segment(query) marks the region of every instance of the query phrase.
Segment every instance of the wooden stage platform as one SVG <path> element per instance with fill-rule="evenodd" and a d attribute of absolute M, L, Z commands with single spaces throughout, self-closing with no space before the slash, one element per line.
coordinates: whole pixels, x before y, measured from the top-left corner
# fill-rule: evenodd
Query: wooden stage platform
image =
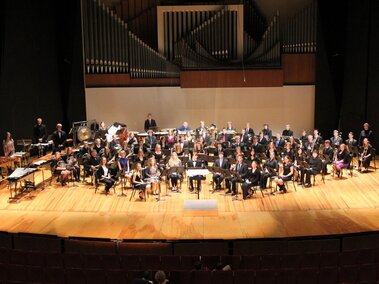
<path fill-rule="evenodd" d="M 92 186 L 81 184 L 77 187 L 61 186 L 54 180 L 51 186 L 33 191 L 31 199 L 24 197 L 17 203 L 8 203 L 9 192 L 6 181 L 0 185 L 0 231 L 35 233 L 57 235 L 63 237 L 83 237 L 144 240 L 227 239 L 260 238 L 272 238 L 352 233 L 379 230 L 379 171 L 372 171 L 364 174 L 354 171 L 354 177 L 346 175 L 341 179 L 328 175 L 324 185 L 318 176 L 315 187 L 308 188 L 297 187 L 296 193 L 291 185 L 287 194 L 267 195 L 263 198 L 259 192 L 252 199 L 245 201 L 232 201 L 231 196 L 219 192 L 212 194 L 209 180 L 203 182 L 203 188 L 199 199 L 213 199 L 217 201 L 218 210 L 190 211 L 184 210 L 184 200 L 197 199 L 197 195 L 189 193 L 185 182 L 182 193 L 172 193 L 161 202 L 156 202 L 153 195 L 147 202 L 136 200 L 129 201 L 130 189 L 127 193 L 129 197 L 120 197 L 112 192 L 107 196 L 99 192 L 95 194 Z M 41 173 L 36 174 L 37 181 L 41 179 Z"/>

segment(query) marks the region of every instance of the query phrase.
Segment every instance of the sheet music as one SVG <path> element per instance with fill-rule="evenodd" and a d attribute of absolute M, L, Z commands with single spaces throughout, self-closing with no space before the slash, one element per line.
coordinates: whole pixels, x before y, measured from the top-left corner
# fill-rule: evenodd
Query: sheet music
<path fill-rule="evenodd" d="M 205 176 L 209 174 L 210 173 L 208 169 L 188 169 L 187 172 L 187 176 L 191 177 L 196 176 Z"/>
<path fill-rule="evenodd" d="M 7 180 L 8 179 L 18 179 L 23 177 L 27 175 L 36 171 L 38 170 L 34 168 L 16 168 L 12 174 L 8 176 Z"/>

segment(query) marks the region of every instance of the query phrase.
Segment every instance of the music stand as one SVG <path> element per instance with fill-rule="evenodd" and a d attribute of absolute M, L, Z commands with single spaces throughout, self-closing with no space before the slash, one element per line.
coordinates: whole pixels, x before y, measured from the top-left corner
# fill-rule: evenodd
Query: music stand
<path fill-rule="evenodd" d="M 183 166 L 178 166 L 180 167 L 172 167 L 167 170 L 167 177 L 173 173 L 176 173 L 182 176 L 183 178 L 184 168 Z M 180 193 L 181 193 L 181 191 L 177 191 Z M 167 190 L 167 185 L 166 188 Z"/>
<path fill-rule="evenodd" d="M 167 169 L 163 169 L 161 173 L 161 177 L 160 175 L 161 178 L 164 177 L 166 178 L 166 180 L 165 195 L 163 197 L 171 196 L 168 193 L 168 186 L 167 186 L 169 182 L 168 178 L 168 174 L 169 170 Z M 165 201 L 160 199 L 159 199 L 159 201 Z"/>
<path fill-rule="evenodd" d="M 235 182 L 238 183 L 242 183 L 243 181 L 243 180 L 240 175 L 236 172 L 231 172 L 231 175 L 234 176 Z M 238 199 L 238 186 L 236 183 L 236 193 L 235 197 L 232 198 L 232 201 L 243 201 L 240 199 Z"/>
<path fill-rule="evenodd" d="M 224 179 L 226 172 L 226 170 L 219 167 L 215 167 L 214 166 L 210 167 L 207 167 L 207 168 L 210 172 L 213 175 L 217 174 L 223 177 Z M 212 194 L 216 191 L 214 187 L 212 190 Z M 212 178 L 213 180 L 213 177 Z"/>

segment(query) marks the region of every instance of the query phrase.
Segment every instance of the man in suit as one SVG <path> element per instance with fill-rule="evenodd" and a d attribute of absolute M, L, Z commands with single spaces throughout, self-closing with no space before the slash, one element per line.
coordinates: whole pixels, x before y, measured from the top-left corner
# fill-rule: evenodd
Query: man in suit
<path fill-rule="evenodd" d="M 152 130 L 148 130 L 148 135 L 145 140 L 145 143 L 148 148 L 151 148 L 153 144 L 157 143 L 156 142 L 156 138 L 153 134 L 153 131 Z"/>
<path fill-rule="evenodd" d="M 254 136 L 253 141 L 252 147 L 254 150 L 256 154 L 260 154 L 263 153 L 263 147 L 259 142 L 259 138 L 256 136 Z"/>
<path fill-rule="evenodd" d="M 42 125 L 42 118 L 37 118 L 37 123 L 33 128 L 33 143 L 46 143 L 47 141 L 47 134 L 46 127 L 43 123 Z"/>
<path fill-rule="evenodd" d="M 67 135 L 66 135 L 65 131 L 62 130 L 62 124 L 58 123 L 56 126 L 56 131 L 53 132 L 53 136 L 52 136 L 54 147 L 53 151 L 54 153 L 65 149 L 65 143 L 67 139 Z"/>
<path fill-rule="evenodd" d="M 152 114 L 150 112 L 147 116 L 147 118 L 144 123 L 144 129 L 146 133 L 149 130 L 157 131 L 155 130 L 157 130 L 157 126 L 156 121 L 152 118 Z"/>
<path fill-rule="evenodd" d="M 218 159 L 216 159 L 213 165 L 213 167 L 220 168 L 226 170 L 230 169 L 229 168 L 229 163 L 227 159 L 225 157 L 224 159 L 224 154 L 223 152 L 219 152 L 218 155 Z M 222 174 L 218 173 L 214 173 L 213 176 L 213 180 L 216 186 L 215 185 L 215 190 L 220 190 L 221 188 L 221 184 L 224 178 L 224 177 Z M 226 182 L 228 183 L 229 181 L 227 180 Z"/>
<path fill-rule="evenodd" d="M 184 121 L 186 122 L 183 122 L 182 126 L 180 126 L 177 130 L 182 132 L 191 131 L 191 127 L 190 129 L 188 122 Z"/>
<path fill-rule="evenodd" d="M 247 121 L 245 131 L 248 136 L 249 134 L 250 140 L 255 134 L 253 128 L 250 127 L 250 123 L 248 122 Z"/>
<path fill-rule="evenodd" d="M 189 160 L 187 163 L 187 168 L 201 168 L 203 167 L 203 163 L 199 160 L 198 159 L 198 154 L 195 152 L 194 151 L 192 158 L 192 160 Z M 192 192 L 194 189 L 193 181 L 196 180 L 197 182 L 197 191 L 200 191 L 201 189 L 201 181 L 202 177 L 201 175 L 197 175 L 195 176 L 191 176 L 189 177 L 190 185 L 190 191 Z"/>
<path fill-rule="evenodd" d="M 290 128 L 290 126 L 291 125 L 287 124 L 285 130 L 283 130 L 282 135 L 284 137 L 289 137 L 293 136 L 294 133 L 293 132 Z"/>
<path fill-rule="evenodd" d="M 244 163 L 243 162 L 243 157 L 242 155 L 238 155 L 237 157 L 237 161 L 235 165 L 234 171 L 241 177 L 242 181 L 247 177 L 248 173 L 248 168 L 246 164 Z M 237 184 L 238 178 L 234 176 L 233 177 L 229 177 L 227 178 L 231 181 L 230 182 L 228 185 L 227 183 L 228 190 L 225 194 L 232 193 L 232 196 L 236 196 L 237 194 Z M 230 188 L 230 183 L 231 183 L 231 187 Z"/>

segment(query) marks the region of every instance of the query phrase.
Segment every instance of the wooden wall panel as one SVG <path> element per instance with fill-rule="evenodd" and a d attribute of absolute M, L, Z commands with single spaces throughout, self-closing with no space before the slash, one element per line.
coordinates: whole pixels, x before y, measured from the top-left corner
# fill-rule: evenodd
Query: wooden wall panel
<path fill-rule="evenodd" d="M 130 74 L 87 74 L 85 78 L 86 80 L 86 88 L 93 87 L 133 87 L 137 86 L 139 87 L 162 86 L 180 86 L 180 78 L 156 78 L 134 79 L 130 78 Z"/>
<path fill-rule="evenodd" d="M 281 69 L 265 69 L 261 70 L 235 70 L 209 71 L 185 71 L 181 72 L 181 78 L 180 82 L 182 88 L 206 88 L 229 87 L 279 87 L 283 86 L 283 73 Z"/>
<path fill-rule="evenodd" d="M 282 54 L 282 65 L 284 80 L 284 84 L 314 84 L 316 79 L 316 56 L 313 52 L 309 54 Z"/>

